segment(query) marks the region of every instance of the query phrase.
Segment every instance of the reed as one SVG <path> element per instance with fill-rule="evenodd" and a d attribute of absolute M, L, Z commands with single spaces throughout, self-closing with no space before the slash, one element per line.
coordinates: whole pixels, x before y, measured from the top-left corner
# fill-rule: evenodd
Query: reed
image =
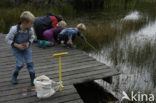
<path fill-rule="evenodd" d="M 72 6 L 67 3 L 65 4 L 63 4 L 59 7 L 54 6 L 50 7 L 39 8 L 30 6 L 31 5 L 26 5 L 22 4 L 19 6 L 15 8 L 14 7 L 2 8 L 0 11 L 1 15 L 0 16 L 0 21 L 1 23 L 0 28 L 0 32 L 3 33 L 7 33 L 12 25 L 16 25 L 19 21 L 19 17 L 21 13 L 22 12 L 26 10 L 28 10 L 32 12 L 36 17 L 39 16 L 43 16 L 47 14 L 45 13 L 51 12 L 57 15 L 61 15 L 60 14 L 66 19 L 70 19 L 74 17 L 75 16 L 75 12 Z"/>

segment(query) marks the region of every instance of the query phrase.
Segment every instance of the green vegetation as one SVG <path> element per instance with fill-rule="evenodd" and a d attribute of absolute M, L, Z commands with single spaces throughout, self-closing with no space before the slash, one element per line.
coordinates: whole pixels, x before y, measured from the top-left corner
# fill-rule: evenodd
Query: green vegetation
<path fill-rule="evenodd" d="M 89 10 L 96 11 L 96 9 L 100 10 L 100 11 L 110 10 L 115 8 L 130 9 L 134 8 L 136 4 L 136 0 L 128 0 L 126 3 L 125 0 L 117 0 L 119 1 L 113 0 L 74 0 L 73 2 L 73 0 L 66 2 L 68 1 L 62 3 L 61 1 L 56 0 L 55 3 L 51 0 L 46 1 L 42 0 L 39 1 L 35 0 L 31 2 L 27 0 L 16 0 L 16 2 L 13 0 L 1 0 L 0 3 L 0 21 L 1 23 L 0 28 L 0 32 L 7 33 L 11 25 L 15 24 L 18 22 L 20 13 L 25 10 L 29 10 L 37 16 L 41 16 L 46 14 L 48 12 L 52 12 L 56 14 L 57 15 L 62 15 L 67 21 L 72 20 L 78 16 L 80 16 L 83 11 L 86 13 L 84 10 Z"/>
<path fill-rule="evenodd" d="M 88 40 L 91 45 L 92 45 L 98 50 L 103 49 L 101 48 L 105 45 L 108 45 L 114 42 L 117 37 L 123 38 L 124 37 L 126 33 L 130 32 L 131 30 L 136 31 L 140 29 L 140 28 L 146 24 L 146 21 L 143 19 L 136 21 L 117 22 L 118 25 L 113 26 L 113 27 L 109 24 L 102 24 L 98 26 L 92 25 L 87 25 L 87 30 L 84 34 Z M 82 40 L 81 39 L 77 39 L 76 42 L 77 46 L 82 49 L 86 51 L 87 51 L 94 50 Z M 116 54 L 112 53 L 113 57 L 115 57 L 114 55 Z M 116 47 L 117 49 L 117 44 L 115 45 Z M 112 51 L 115 52 L 115 51 L 116 50 Z M 118 54 L 117 51 L 116 53 Z M 122 28 L 119 28 L 120 27 Z"/>
<path fill-rule="evenodd" d="M 59 14 L 64 15 L 62 16 L 66 19 L 70 19 L 74 17 L 75 16 L 75 12 L 73 8 L 70 4 L 66 3 L 68 4 L 63 4 L 62 6 L 58 7 L 52 6 L 54 7 L 48 7 L 42 8 L 32 7 L 28 5 L 23 5 L 23 4 L 18 7 L 15 8 L 15 7 L 2 8 L 0 11 L 1 15 L 0 16 L 0 21 L 1 23 L 0 28 L 0 32 L 7 33 L 10 28 L 10 26 L 17 24 L 18 21 L 19 23 L 19 17 L 21 13 L 22 12 L 26 10 L 28 10 L 32 12 L 36 17 L 38 16 L 42 16 L 47 14 L 45 13 L 51 12 L 57 15 L 61 15 Z"/>
<path fill-rule="evenodd" d="M 33 4 L 34 3 L 31 4 L 27 3 L 26 5 L 22 3 L 23 4 L 17 3 L 13 3 L 10 7 L 6 7 L 6 3 L 9 3 L 6 1 L 2 0 L 0 3 L 1 6 L 3 2 L 4 4 L 1 10 L 0 9 L 1 14 L 0 21 L 1 22 L 0 29 L 1 32 L 6 33 L 9 31 L 10 27 L 11 26 L 17 24 L 18 21 L 19 23 L 19 15 L 20 15 L 22 11 L 27 10 L 31 11 L 35 16 L 42 16 L 49 12 L 51 12 L 57 15 L 62 15 L 67 22 L 68 23 L 68 27 L 75 26 L 79 23 L 82 22 L 86 24 L 87 24 L 87 31 L 84 33 L 90 43 L 98 50 L 102 48 L 104 44 L 106 45 L 110 43 L 115 40 L 116 37 L 122 34 L 127 30 L 127 32 L 132 29 L 130 28 L 135 28 L 137 25 L 139 29 L 140 28 L 140 24 L 144 23 L 144 20 L 136 22 L 127 22 L 122 24 L 124 28 L 121 30 L 120 31 L 117 25 L 113 27 L 112 28 L 110 24 L 99 24 L 98 26 L 94 26 L 98 24 L 95 23 L 88 23 L 88 21 L 82 20 L 77 20 L 77 17 L 82 13 L 77 9 L 84 8 L 93 8 L 93 9 L 97 8 L 98 5 L 102 5 L 100 6 L 101 8 L 103 7 L 104 11 L 108 8 L 120 8 L 124 9 L 125 7 L 128 8 L 134 8 L 130 6 L 132 5 L 131 4 L 135 5 L 135 0 L 129 1 L 126 3 L 125 4 L 124 0 L 119 0 L 119 2 L 118 2 L 114 0 L 108 0 L 102 1 L 104 0 L 99 0 L 99 2 L 96 2 L 96 0 L 85 0 L 87 1 L 81 0 L 77 0 L 74 2 L 70 2 L 62 3 L 62 4 L 59 2 L 54 6 L 47 5 L 46 7 L 44 4 L 42 8 L 41 5 Z M 76 43 L 78 47 L 84 50 L 88 51 L 92 50 L 83 40 L 77 39 Z M 81 19 L 83 19 L 83 13 L 80 18 Z M 104 19 L 102 16 L 101 19 Z M 23 2 L 26 3 L 26 1 Z M 136 24 L 135 26 L 133 25 Z"/>

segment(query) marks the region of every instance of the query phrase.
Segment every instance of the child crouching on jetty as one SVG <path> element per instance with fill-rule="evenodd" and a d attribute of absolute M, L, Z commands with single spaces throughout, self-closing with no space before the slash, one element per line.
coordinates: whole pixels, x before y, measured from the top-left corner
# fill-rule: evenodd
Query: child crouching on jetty
<path fill-rule="evenodd" d="M 43 36 L 45 40 L 38 40 L 38 46 L 43 48 L 55 46 L 54 45 L 56 41 L 57 43 L 57 39 L 58 35 L 65 27 L 67 25 L 65 21 L 60 21 L 55 28 L 53 28 L 46 30 L 43 32 Z"/>
<path fill-rule="evenodd" d="M 62 42 L 66 45 L 68 46 L 66 47 L 72 48 L 76 48 L 76 47 L 73 42 L 74 42 L 74 41 L 76 37 L 76 36 L 80 36 L 83 40 L 84 38 L 84 37 L 82 33 L 82 32 L 86 30 L 86 26 L 82 23 L 81 23 L 79 24 L 78 24 L 76 28 L 67 28 L 62 30 L 58 36 L 58 40 L 60 44 Z"/>

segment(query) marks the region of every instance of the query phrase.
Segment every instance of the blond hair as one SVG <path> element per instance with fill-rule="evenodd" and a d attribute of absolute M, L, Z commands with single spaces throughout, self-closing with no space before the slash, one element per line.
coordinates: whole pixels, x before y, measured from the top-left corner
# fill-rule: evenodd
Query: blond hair
<path fill-rule="evenodd" d="M 86 30 L 86 26 L 82 23 L 81 23 L 76 26 L 78 27 L 76 28 L 81 29 L 85 31 Z"/>
<path fill-rule="evenodd" d="M 58 22 L 57 26 L 65 27 L 67 24 L 66 22 L 62 20 L 63 21 Z"/>
<path fill-rule="evenodd" d="M 25 11 L 21 13 L 23 14 L 20 15 L 20 20 L 21 22 L 26 21 L 27 22 L 31 22 L 35 20 L 35 16 L 29 11 Z"/>

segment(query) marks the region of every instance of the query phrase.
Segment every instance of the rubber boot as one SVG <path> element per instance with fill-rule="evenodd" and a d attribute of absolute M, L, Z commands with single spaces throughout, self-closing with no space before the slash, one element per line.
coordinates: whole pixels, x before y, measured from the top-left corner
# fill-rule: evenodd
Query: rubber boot
<path fill-rule="evenodd" d="M 45 41 L 45 45 L 49 47 L 50 47 L 51 43 L 49 41 Z"/>
<path fill-rule="evenodd" d="M 18 72 L 14 72 L 12 78 L 12 83 L 14 84 L 18 84 L 17 78 L 18 74 Z"/>
<path fill-rule="evenodd" d="M 46 47 L 50 47 L 51 45 L 52 44 L 48 41 L 42 40 L 38 40 L 38 45 L 40 48 L 44 48 L 45 50 Z"/>
<path fill-rule="evenodd" d="M 34 85 L 35 73 L 29 73 L 30 75 L 31 82 L 31 86 L 35 86 Z"/>
<path fill-rule="evenodd" d="M 31 63 L 27 63 L 27 69 L 28 69 L 31 81 L 31 86 L 34 86 L 34 82 L 33 84 L 35 77 L 35 72 L 33 68 L 34 68 L 34 65 L 32 61 Z"/>
<path fill-rule="evenodd" d="M 46 49 L 44 48 L 49 47 L 50 47 L 51 43 L 48 41 L 43 40 L 42 48 Z"/>
<path fill-rule="evenodd" d="M 38 47 L 42 48 L 43 42 L 43 40 L 38 40 Z"/>

